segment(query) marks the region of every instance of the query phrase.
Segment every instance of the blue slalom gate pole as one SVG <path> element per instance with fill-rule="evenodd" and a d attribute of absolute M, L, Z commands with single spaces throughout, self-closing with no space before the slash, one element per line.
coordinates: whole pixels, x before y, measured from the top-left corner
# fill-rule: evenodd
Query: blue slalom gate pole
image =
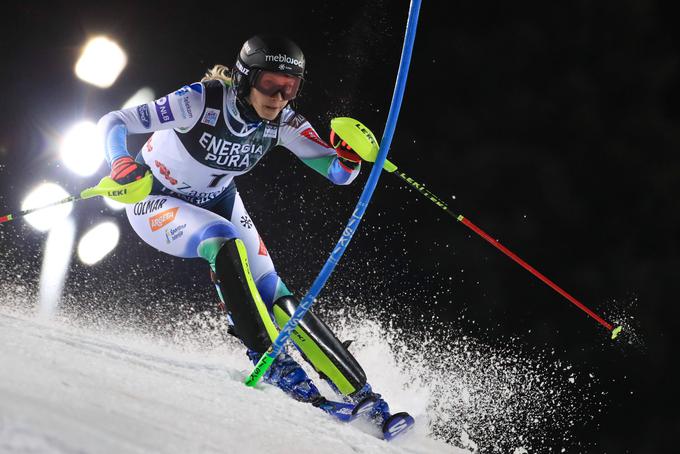
<path fill-rule="evenodd" d="M 376 159 L 360 198 L 339 240 L 310 289 L 298 306 L 290 320 L 286 323 L 268 351 L 261 358 L 245 382 L 249 386 L 255 386 L 282 350 L 294 330 L 312 305 L 336 266 L 350 242 L 367 208 L 381 174 L 394 133 L 402 102 L 412 53 L 421 0 L 411 0 L 403 48 L 392 100 L 384 133 Z"/>

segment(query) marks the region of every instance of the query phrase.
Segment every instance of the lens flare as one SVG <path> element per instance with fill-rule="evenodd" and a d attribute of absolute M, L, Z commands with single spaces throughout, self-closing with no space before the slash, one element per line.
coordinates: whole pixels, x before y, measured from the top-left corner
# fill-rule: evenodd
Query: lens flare
<path fill-rule="evenodd" d="M 58 307 L 72 255 L 75 232 L 75 224 L 72 218 L 65 218 L 50 230 L 45 246 L 41 271 L 39 297 L 39 311 L 40 315 L 48 317 L 52 316 Z"/>
<path fill-rule="evenodd" d="M 59 185 L 52 183 L 45 183 L 38 186 L 29 193 L 24 199 L 21 206 L 22 211 L 42 207 L 54 202 L 68 198 L 69 194 Z M 43 209 L 30 214 L 24 218 L 31 226 L 40 231 L 46 232 L 69 215 L 72 210 L 73 203 L 71 202 Z"/>
<path fill-rule="evenodd" d="M 63 163 L 71 170 L 81 176 L 89 176 L 95 174 L 104 160 L 104 152 L 98 137 L 96 125 L 90 121 L 84 121 L 74 125 L 67 133 L 64 137 L 61 146 L 60 152 Z"/>
<path fill-rule="evenodd" d="M 124 209 L 126 205 L 125 204 L 109 198 L 107 197 L 102 197 L 102 198 L 107 206 L 111 209 L 115 211 L 118 211 Z"/>
<path fill-rule="evenodd" d="M 101 88 L 108 88 L 114 83 L 127 64 L 127 55 L 117 43 L 110 39 L 105 37 L 97 37 L 90 40 L 84 47 L 81 55 L 75 66 L 75 72 L 78 78 L 86 82 Z"/>
<path fill-rule="evenodd" d="M 143 87 L 136 92 L 126 101 L 122 107 L 123 109 L 133 107 L 153 101 L 155 98 L 155 93 L 151 88 L 147 87 Z"/>
<path fill-rule="evenodd" d="M 103 222 L 90 230 L 81 238 L 77 250 L 79 258 L 82 262 L 88 265 L 92 265 L 100 261 L 114 249 L 118 243 L 120 235 L 119 227 L 114 222 Z"/>

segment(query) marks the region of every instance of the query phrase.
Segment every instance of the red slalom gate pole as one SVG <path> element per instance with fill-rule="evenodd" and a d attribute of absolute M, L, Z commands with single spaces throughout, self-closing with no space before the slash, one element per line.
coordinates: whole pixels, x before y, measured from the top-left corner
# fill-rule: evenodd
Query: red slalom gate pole
<path fill-rule="evenodd" d="M 542 281 L 575 305 L 603 326 L 609 331 L 613 331 L 614 327 L 591 310 L 567 292 L 515 254 L 485 232 L 468 219 L 460 214 L 456 219 L 465 225 L 513 260 Z"/>
<path fill-rule="evenodd" d="M 489 243 L 509 257 L 554 290 L 587 314 L 608 330 L 611 334 L 611 338 L 615 339 L 622 330 L 622 326 L 615 327 L 606 321 L 548 278 L 534 268 L 522 259 L 489 235 L 464 216 L 453 213 L 444 202 L 422 185 L 400 171 L 395 167 L 390 171 L 401 179 L 416 189 L 423 195 L 464 225 L 483 238 Z"/>

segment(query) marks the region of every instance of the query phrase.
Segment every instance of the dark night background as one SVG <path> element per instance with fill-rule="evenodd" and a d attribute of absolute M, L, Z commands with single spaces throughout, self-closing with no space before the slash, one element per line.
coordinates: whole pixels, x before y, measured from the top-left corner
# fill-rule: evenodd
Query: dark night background
<path fill-rule="evenodd" d="M 357 235 L 322 296 L 339 293 L 391 311 L 434 314 L 450 326 L 497 346 L 514 337 L 529 348 L 555 349 L 556 356 L 598 376 L 607 395 L 604 413 L 574 429 L 583 444 L 573 452 L 670 452 L 680 425 L 674 373 L 680 233 L 677 197 L 680 193 L 680 34 L 670 1 L 578 1 L 560 2 L 423 2 L 407 89 L 389 157 L 408 174 L 448 201 L 452 210 L 465 215 L 606 319 L 625 320 L 635 327 L 635 336 L 612 343 L 600 326 L 524 270 L 389 175 L 384 174 Z M 325 138 L 331 117 L 345 115 L 359 118 L 381 138 L 393 90 L 409 2 L 385 0 L 361 3 L 308 2 L 134 3 L 27 2 L 3 10 L 0 31 L 2 99 L 0 139 L 0 212 L 15 212 L 28 189 L 46 178 L 72 191 L 94 183 L 107 172 L 83 179 L 58 166 L 57 137 L 72 123 L 83 118 L 96 119 L 119 105 L 144 84 L 161 96 L 198 79 L 213 63 L 231 65 L 243 41 L 259 31 L 279 31 L 299 43 L 307 56 L 307 80 L 299 107 Z M 369 173 L 369 165 L 351 188 L 332 187 L 285 152 L 272 152 L 254 172 L 236 181 L 282 276 L 295 288 L 305 292 L 337 240 Z M 117 217 L 123 227 L 122 245 L 100 265 L 89 269 L 74 260 L 66 290 L 72 295 L 119 295 L 119 310 L 137 295 L 189 290 L 205 296 L 207 307 L 215 305 L 204 264 L 167 258 L 140 243 L 119 212 L 108 211 L 101 202 L 89 201 L 75 208 L 80 231 L 104 217 Z M 112 89 L 102 90 L 85 85 L 71 71 L 86 37 L 102 33 L 113 37 L 128 51 L 129 64 Z M 19 222 L 1 227 L 2 269 L 9 281 L 36 282 L 44 237 Z M 135 151 L 146 138 L 133 137 L 128 144 Z"/>

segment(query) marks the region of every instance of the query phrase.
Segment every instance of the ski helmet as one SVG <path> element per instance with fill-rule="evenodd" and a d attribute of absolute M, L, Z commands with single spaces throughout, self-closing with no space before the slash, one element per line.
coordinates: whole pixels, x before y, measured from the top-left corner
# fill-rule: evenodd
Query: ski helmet
<path fill-rule="evenodd" d="M 238 99 L 245 105 L 249 104 L 245 102 L 250 92 L 250 88 L 255 85 L 258 77 L 262 71 L 269 71 L 282 73 L 297 77 L 301 80 L 297 93 L 301 91 L 304 78 L 305 60 L 302 50 L 292 41 L 285 37 L 276 35 L 262 34 L 250 38 L 242 46 L 232 72 L 232 80 Z"/>

